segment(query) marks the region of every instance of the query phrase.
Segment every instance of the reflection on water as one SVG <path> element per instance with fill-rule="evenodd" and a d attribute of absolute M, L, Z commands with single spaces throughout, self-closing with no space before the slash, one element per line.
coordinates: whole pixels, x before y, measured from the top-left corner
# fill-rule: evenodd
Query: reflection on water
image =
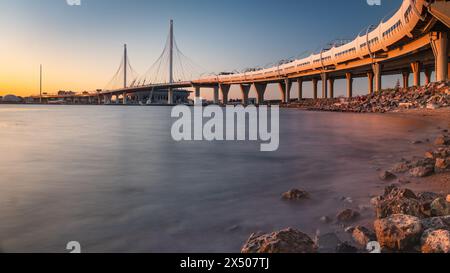
<path fill-rule="evenodd" d="M 22 107 L 0 106 L 0 249 L 7 252 L 64 252 L 68 241 L 79 241 L 87 252 L 237 252 L 251 233 L 258 231 L 270 231 L 291 226 L 312 234 L 318 229 L 326 230 L 331 228 L 320 223 L 319 218 L 325 215 L 333 216 L 337 210 L 346 206 L 339 200 L 344 196 L 351 196 L 356 203 L 368 200 L 370 194 L 382 186 L 377 180 L 375 169 L 379 166 L 386 166 L 405 155 L 422 151 L 423 147 L 409 145 L 411 132 L 418 138 L 426 136 L 426 124 L 411 120 L 387 116 L 300 112 L 295 110 L 286 110 L 281 113 L 280 151 L 273 153 L 260 153 L 258 143 L 236 142 L 173 142 L 170 135 L 170 108 L 146 107 L 56 106 L 52 107 L 26 106 Z M 297 205 L 280 202 L 280 194 L 294 187 L 304 188 L 312 194 L 313 200 Z"/>

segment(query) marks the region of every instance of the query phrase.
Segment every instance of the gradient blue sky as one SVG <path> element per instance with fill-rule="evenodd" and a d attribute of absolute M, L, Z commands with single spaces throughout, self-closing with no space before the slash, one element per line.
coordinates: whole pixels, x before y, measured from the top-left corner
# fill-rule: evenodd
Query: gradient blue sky
<path fill-rule="evenodd" d="M 80 91 L 103 88 L 117 69 L 120 62 L 123 44 L 127 42 L 133 67 L 140 73 L 144 73 L 158 57 L 166 41 L 169 20 L 174 18 L 176 38 L 180 48 L 190 58 L 210 72 L 216 72 L 262 65 L 310 51 L 318 50 L 331 40 L 339 38 L 352 38 L 370 24 L 376 24 L 385 16 L 399 8 L 401 0 L 382 0 L 382 6 L 369 6 L 365 0 L 348 0 L 344 1 L 326 0 L 229 0 L 225 1 L 213 0 L 83 0 L 80 7 L 68 6 L 65 0 L 0 0 L 0 29 L 2 40 L 0 44 L 0 60 L 3 66 L 0 70 L 0 95 L 7 93 L 29 94 L 36 93 L 38 85 L 38 68 L 40 63 L 44 63 L 46 75 L 46 91 L 53 92 L 60 89 Z M 367 89 L 365 80 L 355 80 L 363 93 Z M 339 82 L 337 88 L 338 94 L 344 91 Z M 232 96 L 238 95 L 234 89 Z"/>

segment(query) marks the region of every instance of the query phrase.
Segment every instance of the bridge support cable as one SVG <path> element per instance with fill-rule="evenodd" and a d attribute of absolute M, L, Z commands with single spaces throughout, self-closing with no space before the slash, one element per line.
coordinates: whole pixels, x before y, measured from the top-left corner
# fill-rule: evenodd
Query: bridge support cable
<path fill-rule="evenodd" d="M 124 45 L 124 54 L 118 69 L 112 78 L 104 88 L 104 90 L 112 90 L 126 88 L 134 86 L 138 78 L 138 74 L 131 65 L 131 64 L 127 49 L 127 45 Z"/>

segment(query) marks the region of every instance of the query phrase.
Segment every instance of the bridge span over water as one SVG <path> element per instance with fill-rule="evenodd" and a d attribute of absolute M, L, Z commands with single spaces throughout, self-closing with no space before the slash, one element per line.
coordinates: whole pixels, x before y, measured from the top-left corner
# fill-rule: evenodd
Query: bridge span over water
<path fill-rule="evenodd" d="M 140 101 L 151 96 L 153 90 L 167 90 L 168 105 L 174 103 L 173 95 L 175 90 L 181 88 L 194 88 L 196 97 L 200 97 L 202 88 L 212 89 L 214 93 L 214 103 L 226 104 L 228 100 L 228 95 L 232 85 L 239 85 L 242 92 L 242 101 L 245 105 L 249 99 L 249 93 L 252 87 L 256 91 L 258 104 L 263 104 L 266 91 L 268 84 L 277 84 L 283 103 L 289 103 L 294 99 L 303 100 L 303 83 L 308 81 L 312 82 L 314 98 L 335 98 L 334 83 L 336 79 L 346 79 L 347 97 L 353 97 L 353 80 L 357 78 L 366 77 L 368 81 L 368 87 L 369 93 L 379 92 L 382 88 L 382 75 L 388 75 L 399 74 L 403 75 L 403 87 L 409 87 L 410 74 L 413 74 L 413 86 L 418 86 L 434 81 L 444 81 L 450 78 L 450 66 L 449 62 L 450 48 L 449 42 L 450 30 L 450 0 L 403 0 L 402 4 L 392 17 L 383 20 L 376 26 L 370 26 L 364 33 L 360 33 L 355 39 L 345 44 L 335 44 L 307 57 L 272 67 L 248 72 L 209 76 L 183 81 L 174 81 L 173 70 L 174 46 L 173 23 L 171 23 L 169 39 L 165 51 L 169 60 L 168 78 L 166 83 L 151 83 L 147 84 L 143 81 L 128 84 L 127 72 L 128 56 L 125 48 L 123 67 L 123 88 L 102 91 L 92 95 L 92 99 L 100 103 L 110 103 L 115 95 L 117 103 L 121 97 L 125 105 L 129 100 Z M 298 98 L 291 98 L 291 90 L 294 82 L 297 83 Z M 318 85 L 322 81 L 321 97 L 319 96 Z M 421 83 L 421 73 L 425 74 L 425 82 Z M 433 71 L 436 79 L 431 79 Z"/>

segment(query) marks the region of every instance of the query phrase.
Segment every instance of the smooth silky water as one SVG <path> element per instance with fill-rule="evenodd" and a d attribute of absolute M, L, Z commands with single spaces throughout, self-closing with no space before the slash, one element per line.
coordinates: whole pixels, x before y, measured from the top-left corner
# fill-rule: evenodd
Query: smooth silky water
<path fill-rule="evenodd" d="M 405 156 L 422 154 L 424 147 L 410 144 L 412 140 L 426 138 L 432 128 L 423 122 L 389 115 L 371 115 L 307 112 L 295 110 L 282 110 L 280 116 L 280 149 L 276 152 L 260 153 L 260 142 L 173 142 L 170 133 L 171 125 L 170 108 L 161 107 L 85 106 L 0 106 L 0 252 L 66 252 L 65 247 L 69 241 L 80 241 L 83 252 L 238 252 L 250 234 L 258 231 L 269 232 L 288 227 L 295 227 L 313 236 L 318 229 L 323 233 L 338 229 L 337 225 L 321 223 L 319 219 L 325 215 L 332 217 L 341 209 L 368 203 L 371 194 L 380 194 L 385 185 L 377 179 L 377 168 L 386 168 Z M 311 193 L 311 200 L 295 204 L 283 202 L 280 194 L 292 188 L 302 188 Z M 341 201 L 341 197 L 353 197 L 354 203 L 349 205 Z M 370 211 L 364 215 L 370 218 Z"/>

